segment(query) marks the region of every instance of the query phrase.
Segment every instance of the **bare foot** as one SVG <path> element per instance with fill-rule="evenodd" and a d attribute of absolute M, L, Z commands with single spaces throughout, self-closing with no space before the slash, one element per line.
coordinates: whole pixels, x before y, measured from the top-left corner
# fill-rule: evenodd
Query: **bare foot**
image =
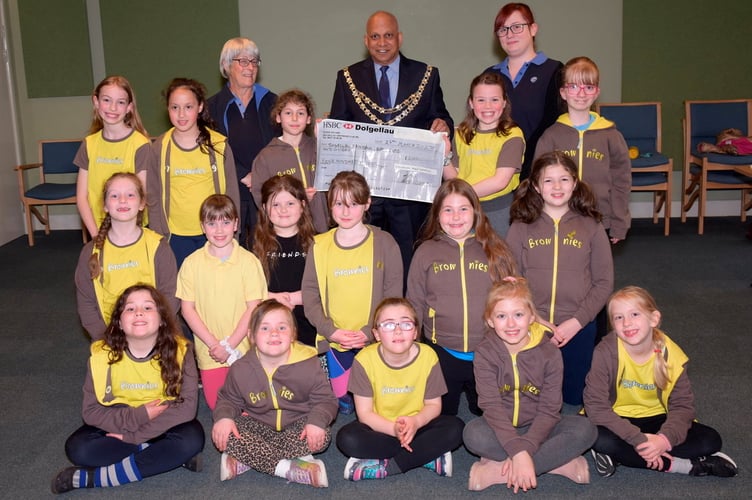
<path fill-rule="evenodd" d="M 590 475 L 587 460 L 582 456 L 578 456 L 567 463 L 549 472 L 551 474 L 561 475 L 568 478 L 574 482 L 580 484 L 590 484 Z"/>
<path fill-rule="evenodd" d="M 503 462 L 495 461 L 485 458 L 481 458 L 481 460 L 474 463 L 471 467 L 469 476 L 468 489 L 472 491 L 481 491 L 495 484 L 505 484 L 507 481 L 507 477 L 501 473 L 501 470 Z"/>

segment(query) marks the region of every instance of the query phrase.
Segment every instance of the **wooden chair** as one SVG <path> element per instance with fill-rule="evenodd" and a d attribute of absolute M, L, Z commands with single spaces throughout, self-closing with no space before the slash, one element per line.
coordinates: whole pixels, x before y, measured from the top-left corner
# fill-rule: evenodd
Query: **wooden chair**
<path fill-rule="evenodd" d="M 29 246 L 34 246 L 34 230 L 32 220 L 32 214 L 44 225 L 45 234 L 49 235 L 51 230 L 48 206 L 53 205 L 76 204 L 76 182 L 49 182 L 47 176 L 53 175 L 78 174 L 78 167 L 73 164 L 73 160 L 83 140 L 39 141 L 39 162 L 16 166 L 20 198 L 24 206 L 25 220 Z M 25 173 L 34 169 L 38 169 L 39 175 L 39 182 L 31 187 L 27 185 Z M 86 229 L 82 223 L 83 242 L 86 242 L 88 237 Z M 43 213 L 37 207 L 43 207 Z"/>
<path fill-rule="evenodd" d="M 631 191 L 653 192 L 653 222 L 657 224 L 662 207 L 664 211 L 664 235 L 669 235 L 670 227 L 673 160 L 661 154 L 662 144 L 661 102 L 638 102 L 636 103 L 604 103 L 597 106 L 599 114 L 614 122 L 624 137 L 629 147 L 638 147 L 639 157 L 631 160 L 632 168 L 632 184 Z"/>
<path fill-rule="evenodd" d="M 748 137 L 752 128 L 752 99 L 731 100 L 701 101 L 685 101 L 685 115 L 683 121 L 684 143 L 684 154 L 681 221 L 686 222 L 687 213 L 696 201 L 698 201 L 698 234 L 703 234 L 707 200 L 707 191 L 712 190 L 739 190 L 741 199 L 741 220 L 746 222 L 746 212 L 752 208 L 752 155 L 738 156 L 714 153 L 699 153 L 696 146 L 701 142 L 716 143 L 716 136 L 723 130 L 729 128 L 738 128 Z"/>

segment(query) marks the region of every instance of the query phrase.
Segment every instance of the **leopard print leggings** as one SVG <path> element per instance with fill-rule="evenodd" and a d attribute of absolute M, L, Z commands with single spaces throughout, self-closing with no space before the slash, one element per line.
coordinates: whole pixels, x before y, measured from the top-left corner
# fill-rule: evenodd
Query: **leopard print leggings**
<path fill-rule="evenodd" d="M 271 427 L 249 416 L 242 415 L 236 418 L 235 422 L 241 437 L 239 439 L 230 433 L 226 452 L 234 458 L 260 472 L 273 475 L 278 462 L 283 459 L 291 459 L 323 451 L 329 446 L 331 439 L 331 429 L 327 426 L 325 443 L 320 450 L 310 450 L 305 439 L 299 439 L 306 422 L 305 418 L 300 419 L 281 431 L 277 431 Z"/>

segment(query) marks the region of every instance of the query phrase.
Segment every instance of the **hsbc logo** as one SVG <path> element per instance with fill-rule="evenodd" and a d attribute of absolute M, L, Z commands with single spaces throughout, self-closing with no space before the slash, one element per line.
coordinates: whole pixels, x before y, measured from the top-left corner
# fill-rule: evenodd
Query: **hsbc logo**
<path fill-rule="evenodd" d="M 355 127 L 354 126 L 352 123 L 345 123 L 344 125 L 343 123 L 343 128 L 347 129 L 351 129 Z"/>

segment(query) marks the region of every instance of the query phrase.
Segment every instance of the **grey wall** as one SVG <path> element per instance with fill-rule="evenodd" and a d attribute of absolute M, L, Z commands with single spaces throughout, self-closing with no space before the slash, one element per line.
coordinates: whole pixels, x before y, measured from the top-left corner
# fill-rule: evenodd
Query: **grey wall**
<path fill-rule="evenodd" d="M 398 16 L 404 36 L 403 51 L 407 57 L 422 60 L 439 68 L 448 109 L 457 122 L 462 119 L 469 81 L 477 74 L 503 57 L 492 32 L 494 16 L 504 2 L 487 0 L 460 2 L 453 0 L 386 0 L 379 3 L 347 0 L 288 0 L 280 1 L 238 0 L 239 19 L 228 19 L 228 25 L 239 26 L 239 34 L 253 39 L 261 49 L 263 60 L 259 81 L 276 92 L 299 86 L 313 95 L 319 116 L 329 109 L 337 69 L 366 57 L 363 39 L 366 18 L 377 9 L 389 10 Z M 622 0 L 570 0 L 566 2 L 530 1 L 539 25 L 538 48 L 554 58 L 564 61 L 576 55 L 588 55 L 600 65 L 602 74 L 602 100 L 618 101 L 621 95 L 622 37 Z M 83 137 L 92 118 L 90 96 L 28 98 L 18 11 L 19 0 L 6 0 L 13 69 L 19 114 L 18 131 L 21 138 L 21 153 L 25 161 L 36 161 L 38 140 Z M 101 78 L 102 66 L 108 66 L 102 41 L 109 35 L 96 32 L 101 23 L 89 18 L 94 80 L 91 89 Z M 143 115 L 159 115 L 143 109 L 146 103 L 155 102 L 163 84 L 135 88 Z M 158 45 L 153 52 L 143 54 L 144 68 L 159 68 L 171 55 Z M 169 1 L 182 7 L 181 15 L 198 15 L 212 3 L 205 0 Z M 66 219 L 54 227 L 79 227 L 75 208 L 59 207 L 53 210 L 54 216 Z M 131 16 L 137 19 L 152 16 L 147 2 L 139 1 Z M 85 0 L 90 18 L 102 15 L 98 0 Z M 147 123 L 150 134 L 157 135 L 167 128 L 166 111 L 161 124 Z M 48 62 L 49 78 L 66 69 L 57 65 L 52 53 Z M 205 43 L 214 47 L 217 58 L 225 40 L 207 39 Z M 206 67 L 196 68 L 186 67 L 179 76 L 206 73 Z M 218 89 L 218 79 L 205 82 L 211 94 Z M 201 37 L 201 30 L 190 29 L 184 36 Z M 0 187 L 11 180 L 0 175 Z M 18 201 L 17 216 L 20 220 L 22 212 Z M 138 40 L 139 32 L 131 35 Z"/>

